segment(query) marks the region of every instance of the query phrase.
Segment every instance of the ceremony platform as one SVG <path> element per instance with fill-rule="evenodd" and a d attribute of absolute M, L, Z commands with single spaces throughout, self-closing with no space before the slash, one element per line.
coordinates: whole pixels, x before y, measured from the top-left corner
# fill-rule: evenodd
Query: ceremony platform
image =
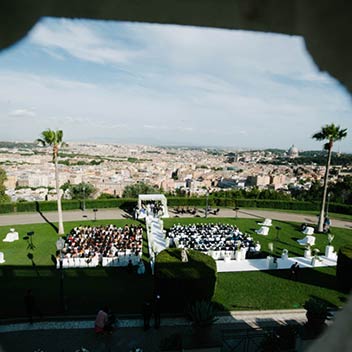
<path fill-rule="evenodd" d="M 296 262 L 298 263 L 300 268 L 326 267 L 327 266 L 336 266 L 337 261 L 337 257 L 332 258 L 328 258 L 324 256 L 319 256 L 320 260 L 315 260 L 315 266 L 312 265 L 312 259 L 301 257 L 289 257 L 288 259 L 284 259 L 278 258 L 276 266 L 275 263 L 270 263 L 270 266 L 267 258 L 261 259 L 233 260 L 228 261 L 222 260 L 216 260 L 217 268 L 217 272 L 233 272 L 267 270 L 288 269 Z"/>

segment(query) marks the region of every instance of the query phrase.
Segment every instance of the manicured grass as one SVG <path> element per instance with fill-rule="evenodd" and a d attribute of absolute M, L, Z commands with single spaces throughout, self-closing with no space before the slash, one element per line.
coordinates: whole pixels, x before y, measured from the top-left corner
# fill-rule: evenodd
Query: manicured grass
<path fill-rule="evenodd" d="M 335 267 L 324 267 L 326 268 L 304 269 L 299 270 L 297 281 L 290 280 L 290 270 L 261 271 L 230 273 L 218 273 L 218 278 L 217 285 L 213 301 L 217 303 L 221 309 L 228 310 L 251 310 L 274 309 L 287 309 L 302 308 L 305 301 L 310 297 L 317 297 L 327 302 L 330 307 L 339 307 L 343 305 L 347 298 L 348 294 L 340 292 L 337 287 Z"/>
<path fill-rule="evenodd" d="M 0 228 L 0 251 L 4 251 L 6 263 L 0 265 L 0 284 L 2 296 L 0 303 L 0 317 L 21 316 L 25 315 L 23 297 L 27 288 L 31 287 L 44 314 L 54 314 L 58 312 L 59 304 L 59 289 L 60 277 L 51 258 L 56 252 L 55 242 L 58 236 L 50 224 L 45 224 L 4 226 Z M 336 289 L 335 268 L 320 268 L 318 269 L 301 269 L 297 282 L 289 280 L 287 270 L 233 273 L 219 273 L 214 299 L 223 310 L 298 308 L 311 296 L 316 296 L 326 300 L 332 306 L 339 306 L 347 296 Z M 135 274 L 130 274 L 123 268 L 65 269 L 65 294 L 68 307 L 67 314 L 94 314 L 101 305 L 108 304 L 118 313 L 141 313 L 143 300 L 152 295 L 154 284 L 148 265 L 146 265 L 147 270 L 145 275 L 141 277 Z M 215 218 L 207 219 L 195 218 L 164 219 L 164 228 L 169 228 L 174 223 L 217 222 L 237 224 L 241 231 L 248 232 L 262 244 L 262 250 L 267 251 L 269 242 L 274 242 L 274 252 L 279 256 L 285 247 L 291 256 L 303 255 L 304 248 L 297 243 L 295 239 L 305 237 L 299 231 L 299 224 L 274 221 L 268 237 L 256 235 L 253 231 L 259 227 L 254 219 Z M 115 224 L 119 226 L 138 222 L 129 219 L 119 220 L 82 221 L 65 223 L 66 232 L 80 224 Z M 332 232 L 335 236 L 333 244 L 337 250 L 343 244 L 352 243 L 352 230 L 332 228 Z M 1 241 L 12 226 L 20 233 L 20 240 L 12 243 L 6 243 Z M 328 239 L 325 234 L 316 234 L 317 247 L 323 252 Z M 27 250 L 28 242 L 22 238 L 30 231 L 34 231 L 33 243 L 36 247 L 33 251 Z M 172 311 L 172 302 L 164 302 L 164 311 Z M 276 234 L 275 225 L 282 228 L 279 235 L 280 240 L 275 242 Z M 143 254 L 146 259 L 147 251 L 146 240 L 144 243 Z M 33 261 L 28 258 L 27 253 L 33 253 Z"/>
<path fill-rule="evenodd" d="M 259 208 L 255 207 L 257 208 L 240 208 L 240 211 L 244 211 L 249 210 L 266 211 L 270 211 L 284 213 L 290 213 L 301 214 L 310 215 L 316 217 L 316 219 L 318 219 L 319 211 L 299 210 L 282 209 L 274 208 Z M 335 213 L 330 213 L 329 211 L 329 218 L 333 220 L 334 219 L 341 220 L 352 221 L 352 215 L 347 214 Z M 233 209 L 233 207 L 230 208 Z"/>

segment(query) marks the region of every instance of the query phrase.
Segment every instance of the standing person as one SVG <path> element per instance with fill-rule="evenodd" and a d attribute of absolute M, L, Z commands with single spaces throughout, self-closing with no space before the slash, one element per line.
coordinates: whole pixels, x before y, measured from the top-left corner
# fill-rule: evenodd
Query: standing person
<path fill-rule="evenodd" d="M 150 327 L 150 320 L 152 313 L 152 309 L 151 302 L 148 300 L 146 300 L 143 305 L 143 313 L 144 325 L 144 329 L 145 331 L 149 329 Z"/>
<path fill-rule="evenodd" d="M 160 309 L 161 311 L 160 304 L 160 296 L 158 293 L 155 298 L 154 307 L 154 309 L 155 329 L 158 329 L 160 326 Z"/>
<path fill-rule="evenodd" d="M 35 308 L 35 298 L 32 293 L 32 289 L 28 289 L 24 297 L 24 304 L 25 302 L 26 311 L 30 324 L 33 324 L 33 315 Z"/>
<path fill-rule="evenodd" d="M 297 275 L 299 268 L 298 262 L 295 262 L 291 267 L 290 269 L 291 271 L 290 279 L 295 280 L 297 280 Z"/>
<path fill-rule="evenodd" d="M 95 324 L 95 332 L 98 333 L 103 333 L 105 330 L 107 325 L 108 319 L 108 307 L 105 306 L 103 309 L 100 309 L 96 317 Z"/>

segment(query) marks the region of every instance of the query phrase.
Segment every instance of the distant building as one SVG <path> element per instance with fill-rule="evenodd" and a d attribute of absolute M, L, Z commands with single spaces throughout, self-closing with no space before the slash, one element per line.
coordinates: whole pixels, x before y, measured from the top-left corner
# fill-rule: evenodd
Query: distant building
<path fill-rule="evenodd" d="M 270 176 L 264 176 L 259 175 L 255 176 L 248 176 L 246 182 L 246 186 L 250 186 L 249 187 L 253 186 L 262 187 L 266 186 L 270 184 Z"/>
<path fill-rule="evenodd" d="M 289 158 L 296 158 L 300 155 L 299 154 L 298 148 L 293 145 L 289 148 L 288 153 Z"/>

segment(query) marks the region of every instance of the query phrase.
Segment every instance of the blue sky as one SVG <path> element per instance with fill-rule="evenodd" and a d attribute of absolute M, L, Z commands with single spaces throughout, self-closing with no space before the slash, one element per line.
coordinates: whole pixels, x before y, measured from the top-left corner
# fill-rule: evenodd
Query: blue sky
<path fill-rule="evenodd" d="M 274 34 L 166 25 L 45 18 L 36 25 L 25 39 L 0 54 L 0 140 L 35 140 L 45 128 L 63 129 L 66 141 L 81 141 L 140 144 L 225 146 L 235 148 L 289 148 L 293 143 L 300 149 L 320 149 L 322 144 L 310 138 L 322 125 L 333 122 L 352 131 L 351 112 L 351 98 L 342 86 L 327 74 L 320 72 L 306 51 L 303 39 L 299 37 Z M 349 136 L 345 141 L 338 143 L 337 150 L 352 152 L 352 142 Z"/>

